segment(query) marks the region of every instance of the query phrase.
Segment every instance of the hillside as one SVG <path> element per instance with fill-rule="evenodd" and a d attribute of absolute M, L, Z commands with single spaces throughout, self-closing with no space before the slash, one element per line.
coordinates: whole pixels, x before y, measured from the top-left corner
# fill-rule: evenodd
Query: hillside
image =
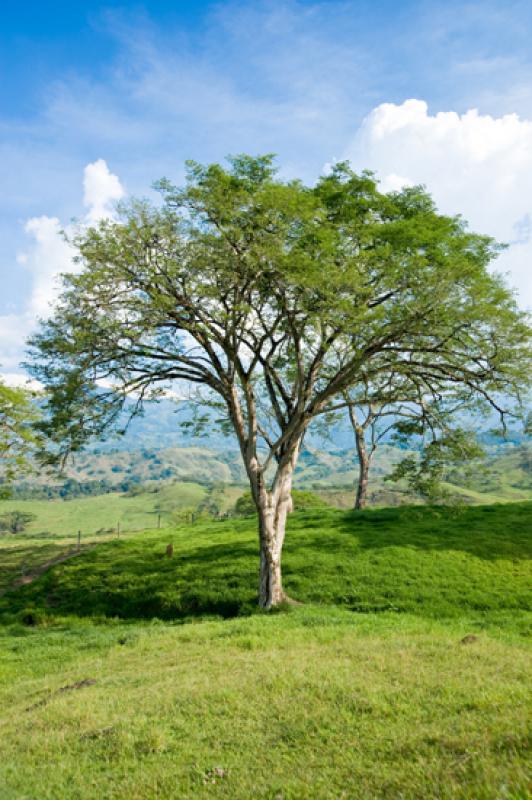
<path fill-rule="evenodd" d="M 482 617 L 485 611 L 504 614 L 528 610 L 530 572 L 532 503 L 505 506 L 483 506 L 454 510 L 435 507 L 374 510 L 362 513 L 320 508 L 291 515 L 284 553 L 285 590 L 300 601 L 341 605 L 357 612 L 396 611 L 439 617 L 455 617 L 466 611 Z M 41 614 L 103 615 L 112 617 L 173 619 L 204 614 L 231 616 L 254 609 L 256 588 L 256 519 L 248 517 L 215 522 L 201 521 L 167 530 L 101 544 L 81 557 L 55 569 L 39 581 L 0 603 L 0 610 L 32 606 Z M 174 560 L 162 559 L 167 542 L 174 544 Z M 20 534 L 7 541 L 22 545 L 32 534 Z"/>
<path fill-rule="evenodd" d="M 284 563 L 286 590 L 304 604 L 267 615 L 256 612 L 257 545 L 254 519 L 201 522 L 104 543 L 52 568 L 34 582 L 0 597 L 0 782 L 5 800 L 106 797 L 138 800 L 192 798 L 331 800 L 338 798 L 436 800 L 527 796 L 527 768 L 530 647 L 525 635 L 530 628 L 532 503 L 462 509 L 408 508 L 351 513 L 322 509 L 296 513 L 290 520 Z M 174 557 L 164 557 L 167 543 L 174 544 Z"/>
<path fill-rule="evenodd" d="M 43 473 L 18 482 L 15 488 L 15 496 L 21 499 L 69 498 L 103 494 L 109 492 L 127 492 L 158 489 L 161 484 L 189 482 L 204 486 L 239 484 L 244 487 L 247 482 L 239 452 L 231 449 L 221 450 L 190 446 L 132 450 L 95 450 L 80 454 L 67 466 L 66 476 L 59 480 Z M 510 443 L 502 446 L 490 446 L 485 459 L 452 471 L 447 486 L 453 496 L 466 502 L 490 502 L 532 499 L 532 458 L 529 444 L 515 445 Z M 338 450 L 307 447 L 301 453 L 295 475 L 295 486 L 328 493 L 332 504 L 348 508 L 353 504 L 353 487 L 357 477 L 357 462 L 355 449 Z M 406 455 L 406 451 L 385 443 L 377 450 L 372 467 L 369 496 L 369 505 L 394 505 L 411 502 L 416 499 L 401 486 L 384 481 L 394 464 Z"/>

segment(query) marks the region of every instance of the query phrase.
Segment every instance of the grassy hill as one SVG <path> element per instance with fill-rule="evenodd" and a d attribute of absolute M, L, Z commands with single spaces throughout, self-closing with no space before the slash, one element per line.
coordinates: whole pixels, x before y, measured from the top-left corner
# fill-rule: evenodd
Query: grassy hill
<path fill-rule="evenodd" d="M 350 513 L 322 508 L 294 514 L 290 520 L 284 563 L 286 591 L 304 604 L 273 614 L 258 613 L 254 604 L 257 574 L 257 545 L 254 519 L 199 522 L 104 543 L 50 569 L 36 581 L 0 597 L 0 781 L 2 799 L 183 798 L 318 798 L 444 798 L 524 798 L 528 796 L 530 627 L 532 503 L 451 509 L 413 507 Z M 165 558 L 165 547 L 171 540 L 175 557 Z"/>
<path fill-rule="evenodd" d="M 17 499 L 0 501 L 0 515 L 17 509 L 35 514 L 36 519 L 28 526 L 28 533 L 66 536 L 75 536 L 80 528 L 84 536 L 101 530 L 116 529 L 118 523 L 123 531 L 157 527 L 159 514 L 163 524 L 168 524 L 181 512 L 188 509 L 197 510 L 210 495 L 215 494 L 220 511 L 225 511 L 231 507 L 244 489 L 230 485 L 221 487 L 188 482 L 162 483 L 142 490 L 138 493 L 109 493 L 95 496 L 63 500 L 23 500 Z"/>
<path fill-rule="evenodd" d="M 218 484 L 246 486 L 247 482 L 239 453 L 230 447 L 220 450 L 197 447 L 167 447 L 132 451 L 102 449 L 81 454 L 70 464 L 64 480 L 58 481 L 43 473 L 17 483 L 16 490 L 20 499 L 47 499 L 48 495 L 73 498 L 112 492 L 138 492 L 144 489 L 155 490 L 162 484 L 187 482 L 207 487 Z M 482 503 L 532 500 L 532 456 L 528 444 L 491 446 L 485 462 L 477 462 L 452 470 L 446 488 L 458 499 L 470 503 Z M 295 474 L 295 483 L 298 488 L 315 490 L 329 497 L 332 503 L 345 508 L 352 507 L 357 476 L 356 455 L 354 449 L 336 450 L 307 447 L 301 454 Z M 372 466 L 369 496 L 369 504 L 375 506 L 396 505 L 415 502 L 415 498 L 402 486 L 385 482 L 385 477 L 406 452 L 388 444 L 382 444 L 377 451 Z"/>

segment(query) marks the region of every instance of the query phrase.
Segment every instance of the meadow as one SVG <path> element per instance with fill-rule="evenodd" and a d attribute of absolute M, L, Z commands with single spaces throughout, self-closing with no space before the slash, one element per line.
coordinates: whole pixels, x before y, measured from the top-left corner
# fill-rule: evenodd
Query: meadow
<path fill-rule="evenodd" d="M 177 508 L 196 508 L 207 493 L 205 486 L 192 482 L 164 484 L 157 492 L 144 491 L 140 494 L 130 495 L 116 492 L 71 500 L 24 500 L 16 499 L 0 501 L 0 513 L 21 510 L 34 514 L 36 519 L 28 525 L 27 532 L 35 534 L 43 534 L 48 538 L 56 536 L 70 536 L 74 538 L 80 529 L 84 535 L 111 529 L 116 530 L 118 524 L 124 530 L 130 530 L 157 527 L 159 513 L 165 521 L 169 522 L 169 515 Z"/>
<path fill-rule="evenodd" d="M 5 798 L 134 798 L 331 798 L 525 798 L 529 796 L 530 642 L 532 503 L 454 508 L 407 507 L 354 513 L 321 507 L 291 515 L 284 559 L 285 590 L 300 603 L 268 614 L 256 610 L 257 548 L 254 518 L 205 521 L 144 532 L 98 544 L 0 598 L 0 797 Z M 169 542 L 175 547 L 172 559 L 164 555 Z"/>

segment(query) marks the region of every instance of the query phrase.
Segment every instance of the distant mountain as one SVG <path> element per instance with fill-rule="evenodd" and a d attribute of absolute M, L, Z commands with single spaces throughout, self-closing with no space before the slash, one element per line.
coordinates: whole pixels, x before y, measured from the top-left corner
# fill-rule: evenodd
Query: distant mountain
<path fill-rule="evenodd" d="M 193 445 L 182 447 L 139 447 L 135 449 L 111 449 L 109 445 L 79 454 L 68 464 L 65 475 L 58 481 L 44 474 L 19 482 L 14 489 L 19 497 L 74 497 L 112 492 L 135 492 L 152 490 L 173 482 L 192 482 L 212 487 L 234 485 L 247 486 L 247 481 L 239 451 L 234 447 L 219 448 Z M 447 487 L 456 497 L 468 502 L 489 502 L 532 499 L 532 446 L 508 444 L 490 447 L 486 459 L 463 465 L 450 472 Z M 333 504 L 348 507 L 352 505 L 354 487 L 357 477 L 356 449 L 325 449 L 305 446 L 300 456 L 294 478 L 295 487 L 326 493 Z M 414 500 L 402 487 L 383 481 L 394 465 L 409 452 L 383 443 L 375 453 L 370 483 L 370 504 L 393 505 Z"/>
<path fill-rule="evenodd" d="M 211 428 L 199 436 L 194 436 L 181 427 L 180 423 L 192 420 L 192 415 L 184 406 L 168 400 L 163 400 L 157 403 L 146 403 L 144 414 L 131 420 L 125 435 L 111 437 L 102 442 L 93 443 L 89 448 L 93 451 L 125 450 L 131 451 L 143 448 L 196 447 L 218 450 L 239 449 L 235 435 L 225 436 L 214 423 Z M 305 444 L 310 448 L 328 451 L 344 450 L 354 447 L 353 433 L 346 416 L 345 421 L 330 427 L 326 436 L 320 435 L 311 426 L 305 438 Z"/>
<path fill-rule="evenodd" d="M 103 442 L 92 444 L 89 449 L 107 452 L 111 450 L 134 451 L 144 448 L 150 449 L 196 447 L 212 450 L 239 450 L 235 435 L 224 436 L 215 424 L 201 436 L 194 436 L 181 427 L 180 422 L 191 420 L 191 414 L 184 405 L 168 400 L 163 400 L 158 403 L 146 404 L 144 415 L 132 420 L 125 435 L 112 437 Z M 354 445 L 353 432 L 346 416 L 344 420 L 330 427 L 326 436 L 321 435 L 311 426 L 305 438 L 305 446 L 311 450 L 318 450 L 332 453 L 352 449 Z M 486 421 L 484 430 L 477 432 L 482 443 L 489 447 L 495 447 L 521 444 L 526 438 L 521 432 L 509 431 L 504 442 L 494 431 L 497 425 L 497 418 Z M 389 445 L 393 444 L 391 432 L 384 439 L 384 443 Z M 466 426 L 469 420 L 465 419 L 459 423 Z"/>

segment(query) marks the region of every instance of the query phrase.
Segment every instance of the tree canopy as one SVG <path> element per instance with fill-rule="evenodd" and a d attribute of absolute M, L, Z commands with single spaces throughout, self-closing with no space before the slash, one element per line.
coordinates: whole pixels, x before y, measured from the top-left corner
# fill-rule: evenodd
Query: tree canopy
<path fill-rule="evenodd" d="M 394 372 L 434 398 L 463 385 L 500 409 L 500 394 L 518 394 L 530 369 L 530 327 L 502 280 L 487 270 L 501 248 L 491 238 L 470 232 L 462 219 L 439 214 L 425 189 L 418 187 L 383 194 L 370 173 L 355 174 L 347 163 L 338 164 L 313 186 L 277 178 L 271 156 L 229 158 L 229 166 L 189 164 L 184 188 L 160 181 L 161 205 L 136 200 L 120 206 L 118 218 L 78 232 L 73 242 L 79 255 L 80 273 L 64 277 L 65 290 L 52 317 L 32 340 L 32 371 L 49 390 L 45 431 L 56 444 L 55 458 L 119 424 L 127 399 L 136 398 L 132 414 L 175 382 L 196 385 L 205 399 L 217 398 L 238 440 L 259 517 L 261 567 L 259 597 L 266 608 L 283 600 L 280 563 L 294 469 L 303 437 L 311 421 L 351 388 Z"/>

